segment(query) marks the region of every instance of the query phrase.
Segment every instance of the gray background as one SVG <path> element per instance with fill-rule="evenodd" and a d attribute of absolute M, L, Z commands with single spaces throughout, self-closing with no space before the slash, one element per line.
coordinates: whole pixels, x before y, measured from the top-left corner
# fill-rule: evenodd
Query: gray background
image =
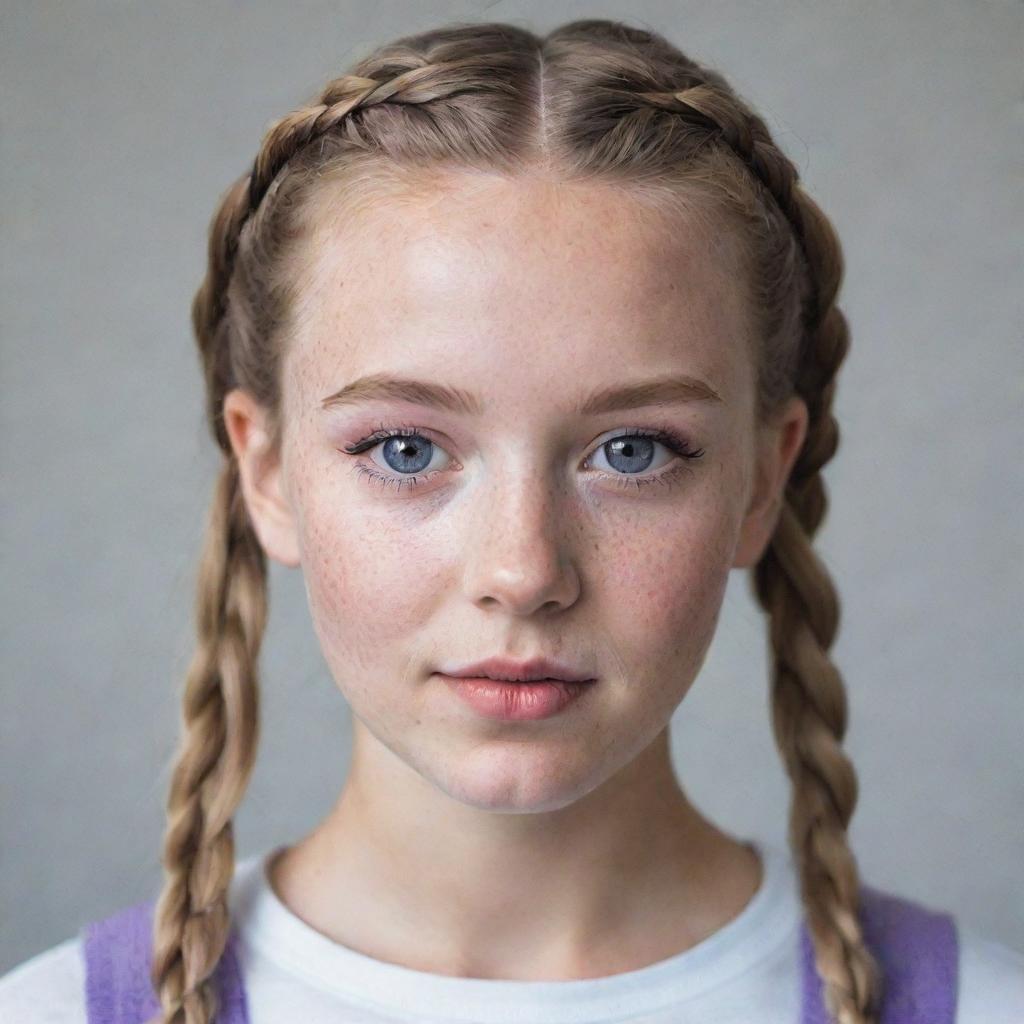
<path fill-rule="evenodd" d="M 864 879 L 940 908 L 992 938 L 1024 950 L 1024 798 L 1021 523 L 1024 373 L 1021 339 L 1022 5 L 1009 2 L 648 2 L 100 3 L 5 2 L 2 17 L 2 401 L 3 713 L 0 717 L 0 972 L 69 936 L 84 923 L 154 893 L 182 680 L 191 651 L 193 578 L 217 454 L 203 427 L 201 383 L 187 309 L 204 269 L 205 230 L 218 195 L 251 162 L 264 129 L 379 41 L 450 20 L 510 20 L 541 30 L 574 17 L 615 16 L 662 31 L 692 56 L 721 68 L 763 114 L 840 232 L 848 262 L 843 294 L 853 336 L 835 404 L 843 433 L 838 458 L 825 471 L 833 502 L 819 541 L 844 603 L 835 655 L 848 687 L 852 722 L 846 738 L 862 787 L 850 834 Z M 318 651 L 299 574 L 274 566 L 263 675 L 263 735 L 253 783 L 237 818 L 239 856 L 300 837 L 327 811 L 346 775 L 350 718 Z M 764 622 L 737 570 L 703 674 L 672 721 L 678 772 L 697 803 L 732 832 L 784 843 L 789 788 L 769 730 Z"/>

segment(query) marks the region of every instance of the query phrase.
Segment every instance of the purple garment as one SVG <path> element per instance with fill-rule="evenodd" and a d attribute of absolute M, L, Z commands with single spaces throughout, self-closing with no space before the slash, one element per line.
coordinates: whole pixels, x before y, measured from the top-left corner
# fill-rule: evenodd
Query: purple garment
<path fill-rule="evenodd" d="M 880 1024 L 954 1024 L 956 1014 L 959 950 L 955 921 L 950 914 L 930 910 L 913 902 L 862 884 L 861 921 L 868 944 L 882 965 L 885 983 Z M 87 1024 L 143 1024 L 160 1009 L 149 979 L 152 919 L 155 899 L 130 906 L 83 929 L 86 970 Z M 237 934 L 233 928 L 215 975 L 221 1006 L 215 1024 L 248 1024 L 247 1003 L 236 950 Z M 823 986 L 814 966 L 812 943 L 805 925 L 800 926 L 801 1016 L 799 1024 L 830 1024 L 823 1000 Z"/>
<path fill-rule="evenodd" d="M 155 898 L 125 908 L 103 920 L 86 925 L 82 932 L 86 970 L 85 987 L 88 1024 L 143 1024 L 160 1011 L 160 1005 L 150 980 L 149 972 L 152 961 L 152 928 Z M 214 974 L 221 1007 L 215 1024 L 248 1024 L 248 1014 L 242 977 L 235 948 L 236 932 L 232 927 L 224 953 Z"/>
<path fill-rule="evenodd" d="M 882 1024 L 955 1024 L 959 966 L 959 945 L 954 918 L 948 913 L 930 910 L 914 902 L 862 884 L 860 919 L 866 943 L 879 961 L 882 969 L 884 989 L 880 1018 Z M 805 924 L 801 928 L 802 1024 L 830 1024 L 823 998 L 823 984 L 815 969 L 810 935 Z"/>

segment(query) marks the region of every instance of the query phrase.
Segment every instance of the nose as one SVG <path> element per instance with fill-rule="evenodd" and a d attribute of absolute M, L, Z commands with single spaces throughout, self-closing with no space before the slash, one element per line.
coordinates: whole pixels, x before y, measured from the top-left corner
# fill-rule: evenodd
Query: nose
<path fill-rule="evenodd" d="M 539 471 L 515 474 L 505 469 L 500 482 L 485 481 L 470 501 L 473 521 L 465 530 L 464 585 L 468 597 L 485 610 L 498 605 L 514 616 L 528 616 L 548 605 L 550 612 L 569 607 L 579 598 L 580 582 L 571 545 L 571 533 L 575 520 L 567 507 L 562 487 Z"/>

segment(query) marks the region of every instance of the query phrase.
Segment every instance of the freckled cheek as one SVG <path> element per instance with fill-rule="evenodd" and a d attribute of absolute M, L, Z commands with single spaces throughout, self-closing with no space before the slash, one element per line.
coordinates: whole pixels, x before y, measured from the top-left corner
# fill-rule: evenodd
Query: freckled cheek
<path fill-rule="evenodd" d="M 405 527 L 383 513 L 377 520 L 365 505 L 355 505 L 349 496 L 350 513 L 336 500 L 308 500 L 301 528 L 302 566 L 313 620 L 326 656 L 334 668 L 356 670 L 401 656 L 410 637 L 414 637 L 429 613 L 429 604 L 438 587 L 431 552 L 437 553 L 426 528 Z"/>
<path fill-rule="evenodd" d="M 730 546 L 728 531 L 688 529 L 684 527 L 675 531 L 666 530 L 656 543 L 622 551 L 611 586 L 617 591 L 608 596 L 609 603 L 629 611 L 620 628 L 633 635 L 623 638 L 625 647 L 634 648 L 639 660 L 663 657 L 670 663 L 679 667 L 681 661 L 697 664 L 711 641 L 728 579 Z"/>

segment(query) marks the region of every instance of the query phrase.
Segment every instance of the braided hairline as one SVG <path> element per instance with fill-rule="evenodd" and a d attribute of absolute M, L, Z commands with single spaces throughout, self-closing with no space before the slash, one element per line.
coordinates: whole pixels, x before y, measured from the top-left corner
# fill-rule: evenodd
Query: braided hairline
<path fill-rule="evenodd" d="M 334 128 L 353 110 L 364 104 L 368 105 L 375 93 L 382 92 L 390 83 L 357 76 L 344 76 L 333 83 L 323 92 L 320 103 L 293 111 L 273 123 L 266 134 L 250 171 L 248 192 L 250 213 L 256 210 L 272 181 L 291 157 L 303 146 Z"/>
<path fill-rule="evenodd" d="M 774 144 L 762 119 L 756 115 L 742 111 L 732 99 L 711 85 L 701 83 L 676 92 L 647 92 L 640 95 L 651 105 L 680 114 L 692 116 L 703 126 L 715 129 L 767 189 L 791 224 L 800 243 L 807 255 L 803 213 L 795 192 L 799 177 L 793 164 Z M 808 257 L 808 264 L 813 267 L 813 263 Z"/>
<path fill-rule="evenodd" d="M 327 84 L 318 103 L 292 111 L 270 125 L 248 175 L 248 212 L 238 227 L 239 235 L 244 222 L 257 210 L 279 172 L 300 149 L 336 128 L 352 111 L 386 102 L 418 103 L 439 95 L 435 88 L 417 96 L 417 86 L 450 72 L 449 89 L 442 90 L 446 96 L 459 92 L 458 73 L 468 68 L 481 68 L 481 57 L 411 67 L 386 81 L 357 75 L 344 75 Z M 811 268 L 815 265 L 809 257 L 800 200 L 795 196 L 798 176 L 792 162 L 773 144 L 762 118 L 741 111 L 730 98 L 710 84 L 702 83 L 674 92 L 642 92 L 632 94 L 657 107 L 695 118 L 702 126 L 715 129 L 772 195 L 793 228 Z"/>
<path fill-rule="evenodd" d="M 298 109 L 273 122 L 266 134 L 249 175 L 249 206 L 251 212 L 258 207 L 277 174 L 299 149 L 335 128 L 354 110 L 383 103 L 419 104 L 443 96 L 447 97 L 472 88 L 472 77 L 465 72 L 492 70 L 499 55 L 489 57 L 475 56 L 423 64 L 410 68 L 384 80 L 352 74 L 342 76 L 328 83 L 316 104 Z"/>
<path fill-rule="evenodd" d="M 222 205 L 222 224 L 210 234 L 210 277 L 207 289 L 214 294 L 199 294 L 193 309 L 193 323 L 205 353 L 204 339 L 209 339 L 213 352 L 223 347 L 215 338 L 226 311 L 226 295 L 241 237 L 286 165 L 303 147 L 337 128 L 354 110 L 386 102 L 417 104 L 442 96 L 451 96 L 472 87 L 466 83 L 473 78 L 465 72 L 493 70 L 496 57 L 485 60 L 477 56 L 413 66 L 385 80 L 352 74 L 343 75 L 326 84 L 316 104 L 299 108 L 274 121 L 266 131 L 250 171 L 236 179 Z M 217 427 L 217 438 L 225 453 L 229 447 L 226 432 Z M 218 421 L 216 411 L 211 411 L 213 422 Z"/>

